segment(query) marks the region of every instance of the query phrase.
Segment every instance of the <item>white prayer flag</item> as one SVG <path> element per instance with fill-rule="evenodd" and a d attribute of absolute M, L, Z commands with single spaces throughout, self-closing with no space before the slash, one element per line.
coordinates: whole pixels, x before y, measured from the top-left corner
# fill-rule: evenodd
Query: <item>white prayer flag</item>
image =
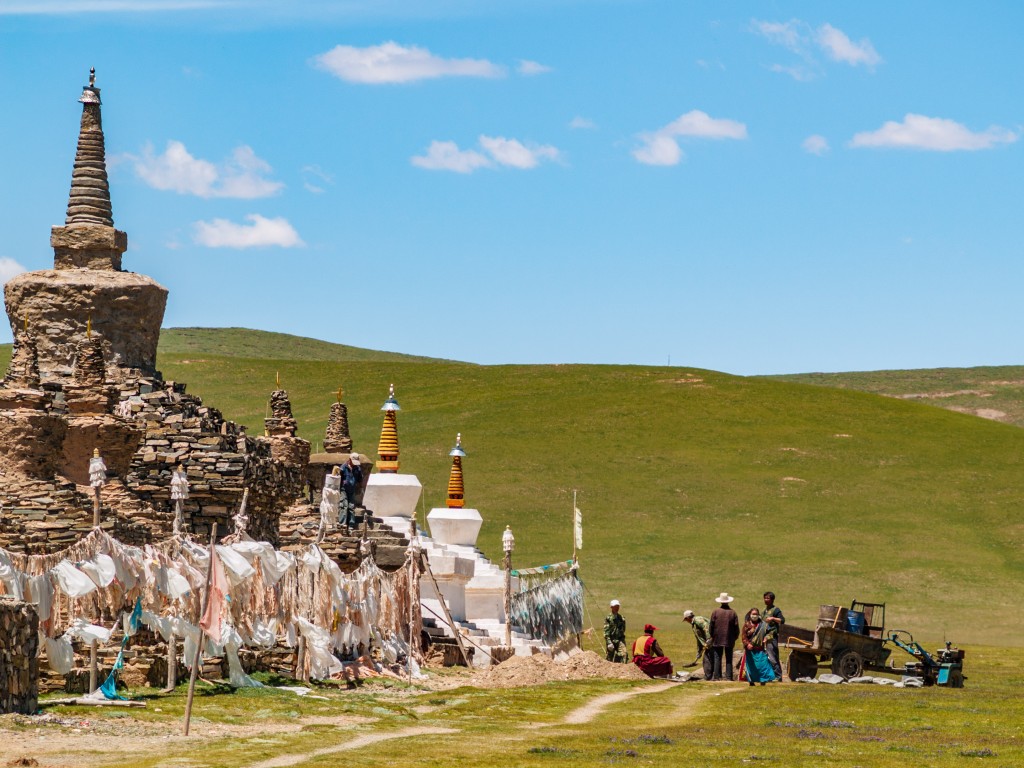
<path fill-rule="evenodd" d="M 581 510 L 577 507 L 574 506 L 574 518 L 575 540 L 575 549 L 582 549 L 583 545 L 583 518 Z"/>

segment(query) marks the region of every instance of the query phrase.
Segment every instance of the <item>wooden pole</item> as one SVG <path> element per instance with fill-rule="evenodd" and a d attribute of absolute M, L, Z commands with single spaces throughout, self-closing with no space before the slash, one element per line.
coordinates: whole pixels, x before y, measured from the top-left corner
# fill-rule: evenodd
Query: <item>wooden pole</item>
<path fill-rule="evenodd" d="M 97 641 L 93 640 L 90 644 L 90 662 L 89 685 L 89 694 L 93 693 L 97 689 L 98 683 L 98 664 Z"/>
<path fill-rule="evenodd" d="M 175 689 L 177 682 L 177 656 L 176 652 L 177 648 L 175 634 L 171 632 L 167 645 L 167 662 L 166 685 L 164 692 L 170 693 Z"/>
<path fill-rule="evenodd" d="M 511 550 L 505 550 L 503 561 L 504 571 L 504 601 L 505 623 L 505 647 L 512 648 L 511 631 L 511 604 L 512 592 L 511 569 Z"/>
<path fill-rule="evenodd" d="M 456 641 L 467 667 L 471 669 L 471 662 L 457 625 L 452 618 L 446 602 L 433 575 L 425 552 L 421 552 L 421 562 L 432 583 L 444 613 L 445 618 L 453 632 Z"/>
<path fill-rule="evenodd" d="M 98 685 L 98 664 L 97 641 L 93 640 L 90 644 L 90 662 L 89 685 L 89 694 L 93 693 L 96 689 Z M 94 494 L 93 497 L 93 529 L 98 528 L 100 523 L 100 486 L 93 487 Z"/>
<path fill-rule="evenodd" d="M 416 581 L 415 577 L 416 565 L 414 554 L 416 545 L 415 541 L 417 530 L 415 515 L 410 522 L 410 542 L 409 571 L 409 592 L 408 635 L 409 635 L 407 664 L 408 668 L 408 684 L 412 686 L 412 674 L 413 652 L 416 639 L 414 637 L 414 610 L 416 602 L 414 598 L 414 591 L 416 587 Z"/>
<path fill-rule="evenodd" d="M 185 736 L 189 735 L 189 731 L 191 712 L 193 702 L 195 685 L 198 674 L 198 668 L 201 661 L 202 649 L 204 642 L 204 633 L 200 627 L 199 639 L 193 659 L 187 697 L 183 732 Z M 216 540 L 217 525 L 215 521 L 212 525 L 209 549 L 209 559 L 206 577 L 206 586 L 201 603 L 200 618 L 204 615 L 208 604 L 213 569 L 214 547 Z"/>

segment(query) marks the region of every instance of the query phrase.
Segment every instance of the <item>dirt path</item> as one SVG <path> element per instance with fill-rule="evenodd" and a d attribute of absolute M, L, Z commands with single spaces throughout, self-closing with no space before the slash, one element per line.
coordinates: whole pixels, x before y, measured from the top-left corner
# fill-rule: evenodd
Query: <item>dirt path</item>
<path fill-rule="evenodd" d="M 641 688 L 623 692 L 603 695 L 597 697 L 583 706 L 569 713 L 561 724 L 569 725 L 586 723 L 591 721 L 601 714 L 604 709 L 614 704 L 638 695 L 662 692 L 680 683 L 668 682 L 661 685 Z"/>
<path fill-rule="evenodd" d="M 258 763 L 252 764 L 249 768 L 286 768 L 319 756 L 357 749 L 383 741 L 414 736 L 447 734 L 456 733 L 456 729 L 437 727 L 411 727 L 396 731 L 363 735 L 339 745 L 317 749 L 306 753 L 285 755 Z"/>

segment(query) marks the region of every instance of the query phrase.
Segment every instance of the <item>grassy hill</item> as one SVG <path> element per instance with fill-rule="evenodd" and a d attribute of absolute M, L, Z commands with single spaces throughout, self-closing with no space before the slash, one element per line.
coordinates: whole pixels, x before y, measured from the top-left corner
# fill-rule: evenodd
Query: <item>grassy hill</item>
<path fill-rule="evenodd" d="M 1024 427 L 1024 366 L 1001 366 L 997 367 L 951 368 L 840 373 L 818 373 L 783 375 L 768 377 L 776 380 L 856 390 L 925 403 L 963 413 L 968 413 L 985 418 Z"/>
<path fill-rule="evenodd" d="M 342 362 L 365 361 L 426 362 L 441 362 L 437 359 L 390 352 L 371 350 L 286 334 L 240 328 L 173 328 L 161 330 L 159 350 L 162 355 L 194 355 L 198 354 L 261 359 L 290 360 L 309 360 Z"/>
<path fill-rule="evenodd" d="M 586 521 L 581 570 L 591 596 L 589 606 L 598 629 L 608 598 L 622 599 L 631 630 L 646 621 L 678 630 L 683 608 L 709 613 L 718 592 L 730 590 L 742 611 L 759 603 L 763 590 L 773 589 L 791 622 L 812 626 L 819 605 L 857 599 L 888 601 L 889 622 L 932 640 L 1022 644 L 1024 624 L 1017 609 L 1024 589 L 1024 430 L 907 401 L 854 391 L 675 367 L 597 366 L 479 366 L 444 361 L 253 359 L 161 349 L 159 365 L 167 379 L 189 382 L 189 390 L 256 432 L 278 373 L 306 438 L 320 441 L 334 392 L 343 384 L 356 448 L 374 456 L 388 384 L 396 383 L 403 472 L 415 473 L 424 485 L 424 511 L 443 504 L 454 434 L 463 432 L 467 506 L 479 508 L 485 520 L 478 544 L 490 557 L 500 557 L 500 532 L 510 523 L 518 540 L 514 563 L 527 567 L 571 556 L 571 498 L 575 487 Z"/>

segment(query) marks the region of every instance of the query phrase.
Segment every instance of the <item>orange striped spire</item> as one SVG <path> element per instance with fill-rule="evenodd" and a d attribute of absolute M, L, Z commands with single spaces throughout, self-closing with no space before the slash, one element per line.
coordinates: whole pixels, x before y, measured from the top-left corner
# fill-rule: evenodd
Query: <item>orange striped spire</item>
<path fill-rule="evenodd" d="M 461 433 L 458 433 L 456 445 L 449 454 L 452 458 L 452 465 L 448 485 L 447 508 L 462 508 L 464 505 L 464 488 L 461 458 L 466 455 L 461 445 Z"/>
<path fill-rule="evenodd" d="M 383 473 L 397 473 L 399 469 L 399 446 L 397 426 L 397 411 L 401 409 L 394 396 L 394 385 L 390 384 L 389 397 L 380 410 L 385 411 L 380 440 L 378 446 L 378 455 L 379 459 L 377 465 L 378 470 Z"/>

